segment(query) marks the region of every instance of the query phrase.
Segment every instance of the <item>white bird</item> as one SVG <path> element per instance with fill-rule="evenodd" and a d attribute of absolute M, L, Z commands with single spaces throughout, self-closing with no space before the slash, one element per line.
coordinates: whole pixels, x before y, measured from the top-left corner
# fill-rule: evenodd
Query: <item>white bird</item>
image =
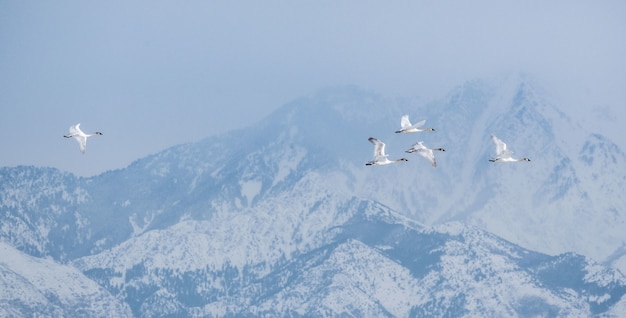
<path fill-rule="evenodd" d="M 412 125 L 409 119 L 409 115 L 404 115 L 401 119 L 401 129 L 394 132 L 397 133 L 410 133 L 419 132 L 430 131 L 434 131 L 434 129 L 432 128 L 419 128 L 421 127 L 425 124 L 426 120 L 422 120 Z"/>
<path fill-rule="evenodd" d="M 374 145 L 374 152 L 373 161 L 367 162 L 365 166 L 376 165 L 384 165 L 402 161 L 409 161 L 405 158 L 401 158 L 396 160 L 392 160 L 388 159 L 387 154 L 385 154 L 385 144 L 376 138 L 371 137 L 367 139 Z"/>
<path fill-rule="evenodd" d="M 100 135 L 104 135 L 100 132 L 97 132 L 86 134 L 80 129 L 80 123 L 77 124 L 69 127 L 69 134 L 64 135 L 65 138 L 73 138 L 78 142 L 81 153 L 85 154 L 87 138 L 93 136 Z"/>
<path fill-rule="evenodd" d="M 527 161 L 531 161 L 530 159 L 525 157 L 520 159 L 516 159 L 512 158 L 512 151 L 508 150 L 505 142 L 493 135 L 491 137 L 492 142 L 496 145 L 496 157 L 492 159 L 489 159 L 489 161 L 494 162 L 514 162 Z"/>
<path fill-rule="evenodd" d="M 433 167 L 437 168 L 437 165 L 433 151 L 445 151 L 445 149 L 441 148 L 428 148 L 424 146 L 422 141 L 418 141 L 420 142 L 415 143 L 412 147 L 405 151 L 405 152 L 409 153 L 413 153 L 416 152 L 423 157 L 429 161 Z"/>

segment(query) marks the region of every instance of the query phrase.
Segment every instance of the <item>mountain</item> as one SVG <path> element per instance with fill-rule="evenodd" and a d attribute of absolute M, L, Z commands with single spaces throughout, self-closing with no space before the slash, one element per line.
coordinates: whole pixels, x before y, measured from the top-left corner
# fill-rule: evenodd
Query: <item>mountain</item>
<path fill-rule="evenodd" d="M 0 290 L 0 317 L 42 317 L 46 316 L 65 317 L 85 316 L 90 317 L 131 317 L 132 313 L 127 305 L 116 300 L 110 293 L 88 278 L 75 268 L 58 264 L 52 260 L 33 257 L 25 254 L 4 243 L 0 243 L 0 275 L 3 286 Z"/>
<path fill-rule="evenodd" d="M 609 311 L 626 294 L 626 281 L 619 271 L 607 268 L 579 255 L 563 254 L 554 257 L 526 250 L 480 230 L 453 223 L 437 228 L 427 228 L 396 214 L 380 204 L 356 199 L 337 205 L 338 196 L 329 192 L 323 201 L 300 201 L 312 196 L 297 197 L 294 204 L 277 209 L 272 205 L 255 208 L 231 220 L 227 219 L 216 222 L 187 220 L 167 229 L 153 231 L 128 241 L 109 251 L 77 260 L 74 265 L 129 302 L 136 315 L 209 316 L 237 315 L 248 316 L 332 316 L 345 315 L 368 316 L 554 316 L 589 316 Z M 313 188 L 323 180 L 307 180 L 295 186 L 295 193 Z M 307 229 L 289 227 L 289 225 L 307 225 Z M 284 218 L 296 218 L 298 222 L 285 222 Z"/>
<path fill-rule="evenodd" d="M 528 248 L 550 254 L 574 251 L 611 264 L 626 272 L 626 259 L 623 252 L 626 237 L 624 232 L 626 199 L 617 193 L 626 185 L 626 154 L 608 139 L 574 122 L 531 79 L 514 77 L 499 81 L 471 81 L 459 87 L 441 100 L 430 102 L 412 109 L 401 107 L 401 113 L 428 119 L 427 125 L 437 128 L 435 132 L 397 136 L 387 133 L 378 137 L 393 141 L 387 148 L 391 156 L 399 156 L 412 142 L 423 140 L 428 147 L 445 147 L 446 153 L 437 153 L 438 169 L 430 169 L 419 156 L 408 156 L 409 160 L 417 161 L 399 174 L 388 170 L 374 170 L 362 175 L 355 164 L 354 174 L 360 176 L 357 193 L 362 197 L 371 197 L 425 224 L 434 225 L 449 221 L 460 221 L 486 230 Z M 531 163 L 495 164 L 487 161 L 496 153 L 490 139 L 493 134 L 505 141 L 516 157 L 530 157 Z M 375 176 L 380 182 L 366 182 Z"/>
<path fill-rule="evenodd" d="M 470 81 L 440 100 L 389 99 L 354 87 L 333 88 L 293 101 L 252 127 L 173 147 L 134 162 L 127 168 L 84 179 L 49 168 L 24 167 L 0 168 L 0 239 L 27 254 L 76 268 L 113 295 L 110 305 L 126 304 L 134 316 L 312 315 L 441 316 L 561 316 L 618 315 L 624 307 L 625 280 L 620 272 L 626 265 L 623 225 L 625 200 L 616 193 L 623 188 L 626 155 L 609 140 L 576 124 L 528 78 L 515 77 L 500 81 Z M 531 157 L 531 163 L 495 164 L 488 162 L 494 151 L 489 137 L 493 133 L 505 141 L 517 156 Z M 410 161 L 382 167 L 364 167 L 372 155 L 371 135 L 385 141 L 391 158 L 406 156 Z M 404 135 L 393 133 L 406 112 L 416 121 L 425 117 L 436 132 Z M 437 154 L 438 166 L 435 170 L 422 157 L 404 153 L 417 140 L 448 150 Z"/>

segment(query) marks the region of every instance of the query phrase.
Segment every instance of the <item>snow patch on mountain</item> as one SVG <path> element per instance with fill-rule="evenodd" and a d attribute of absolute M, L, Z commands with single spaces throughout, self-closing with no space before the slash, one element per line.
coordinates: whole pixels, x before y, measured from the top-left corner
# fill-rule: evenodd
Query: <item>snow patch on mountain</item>
<path fill-rule="evenodd" d="M 241 190 L 241 194 L 246 200 L 246 202 L 250 203 L 260 194 L 262 187 L 262 181 L 254 180 L 250 180 L 244 182 L 240 181 Z"/>
<path fill-rule="evenodd" d="M 368 316 L 393 316 L 397 317 L 408 316 L 412 307 L 419 303 L 419 297 L 405 297 L 409 295 L 418 295 L 421 288 L 418 281 L 411 274 L 409 270 L 372 249 L 363 243 L 355 240 L 349 240 L 335 248 L 326 261 L 322 264 L 304 272 L 291 286 L 282 290 L 271 298 L 259 305 L 257 310 L 261 312 L 291 312 L 303 316 L 340 316 L 345 315 Z M 312 295 L 311 290 L 325 291 L 320 295 Z"/>

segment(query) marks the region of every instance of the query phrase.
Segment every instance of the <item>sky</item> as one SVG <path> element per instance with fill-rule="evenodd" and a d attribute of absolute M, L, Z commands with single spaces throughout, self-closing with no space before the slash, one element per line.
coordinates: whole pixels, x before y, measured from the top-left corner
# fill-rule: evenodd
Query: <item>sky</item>
<path fill-rule="evenodd" d="M 341 85 L 356 85 L 389 97 L 440 98 L 463 81 L 522 71 L 538 79 L 561 100 L 567 114 L 614 140 L 626 152 L 626 106 L 626 1 L 604 1 L 359 1 L 355 0 L 319 1 L 44 1 L 22 1 L 0 0 L 0 137 L 0 166 L 30 165 L 52 167 L 86 177 L 128 166 L 131 162 L 177 144 L 192 142 L 253 124 L 290 101 L 324 88 Z M 80 123 L 85 132 L 101 131 L 103 136 L 89 138 L 86 154 L 81 155 L 76 142 L 63 138 L 71 124 Z"/>

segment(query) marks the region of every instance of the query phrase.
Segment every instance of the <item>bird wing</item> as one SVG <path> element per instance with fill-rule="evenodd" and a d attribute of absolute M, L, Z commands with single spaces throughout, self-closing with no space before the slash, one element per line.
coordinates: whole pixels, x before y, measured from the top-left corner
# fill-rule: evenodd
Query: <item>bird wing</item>
<path fill-rule="evenodd" d="M 411 127 L 411 124 L 409 119 L 409 115 L 403 115 L 401 119 L 401 128 L 404 129 Z"/>
<path fill-rule="evenodd" d="M 80 124 L 76 124 L 69 127 L 69 133 L 65 135 L 64 136 L 64 137 L 69 138 L 79 135 L 80 130 L 79 127 Z"/>
<path fill-rule="evenodd" d="M 86 148 L 86 144 L 87 138 L 83 136 L 79 135 L 74 135 L 73 138 L 78 142 L 81 153 L 83 153 L 84 155 Z"/>
<path fill-rule="evenodd" d="M 374 161 L 378 158 L 384 157 L 388 156 L 385 153 L 385 144 L 381 141 L 375 138 L 371 137 L 368 139 L 373 145 L 374 143 Z"/>
<path fill-rule="evenodd" d="M 78 134 L 82 132 L 80 129 L 80 123 L 77 124 L 69 127 L 69 129 L 70 135 L 74 135 Z"/>
<path fill-rule="evenodd" d="M 414 128 L 418 128 L 421 127 L 425 124 L 426 120 L 425 119 L 418 122 L 411 126 Z"/>
<path fill-rule="evenodd" d="M 433 167 L 436 167 L 437 166 L 433 151 L 429 149 L 425 148 L 422 148 L 417 151 L 419 155 L 420 155 L 429 161 Z"/>
<path fill-rule="evenodd" d="M 507 150 L 507 146 L 504 142 L 494 135 L 492 135 L 491 138 L 496 147 L 496 155 L 497 157 L 501 157 L 510 156 L 511 152 Z"/>
<path fill-rule="evenodd" d="M 420 151 L 420 149 L 424 149 L 425 147 L 422 141 L 420 141 L 412 145 L 412 147 L 407 150 L 406 151 L 406 152 L 411 153 Z"/>

